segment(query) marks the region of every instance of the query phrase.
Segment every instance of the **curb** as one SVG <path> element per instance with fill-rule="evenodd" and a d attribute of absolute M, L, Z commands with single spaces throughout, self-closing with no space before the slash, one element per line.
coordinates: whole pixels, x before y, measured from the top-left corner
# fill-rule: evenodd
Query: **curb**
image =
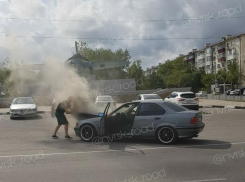
<path fill-rule="evenodd" d="M 50 113 L 52 111 L 37 111 L 37 115 L 38 114 Z M 4 113 L 0 113 L 0 115 L 9 115 L 11 113 L 9 112 L 2 112 Z"/>
<path fill-rule="evenodd" d="M 245 109 L 245 107 L 239 106 L 234 106 L 228 105 L 224 106 L 218 105 L 212 105 L 208 106 L 199 106 L 199 108 L 224 108 L 237 109 Z"/>

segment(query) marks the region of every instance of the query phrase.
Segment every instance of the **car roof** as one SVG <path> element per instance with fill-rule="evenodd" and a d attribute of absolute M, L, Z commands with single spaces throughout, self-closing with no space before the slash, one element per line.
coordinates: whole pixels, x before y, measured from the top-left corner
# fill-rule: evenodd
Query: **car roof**
<path fill-rule="evenodd" d="M 99 97 L 113 97 L 109 95 L 103 95 L 101 96 L 96 96 Z"/>
<path fill-rule="evenodd" d="M 142 95 L 159 95 L 157 94 L 139 94 Z"/>
<path fill-rule="evenodd" d="M 184 94 L 195 94 L 192 92 L 173 92 L 171 93 Z"/>
<path fill-rule="evenodd" d="M 162 103 L 167 102 L 169 101 L 165 101 L 160 99 L 153 100 L 155 99 L 151 100 L 139 100 L 131 102 L 126 102 L 129 103 Z"/>
<path fill-rule="evenodd" d="M 22 99 L 31 98 L 32 100 L 32 97 L 17 97 L 13 99 Z"/>

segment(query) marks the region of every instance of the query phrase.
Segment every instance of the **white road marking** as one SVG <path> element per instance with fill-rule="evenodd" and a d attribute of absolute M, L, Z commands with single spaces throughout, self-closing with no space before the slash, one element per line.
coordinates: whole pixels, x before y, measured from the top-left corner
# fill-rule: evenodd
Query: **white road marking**
<path fill-rule="evenodd" d="M 178 181 L 181 182 L 203 182 L 216 181 L 225 181 L 228 179 L 224 178 L 219 178 L 221 179 L 207 179 L 201 180 L 187 181 Z"/>
<path fill-rule="evenodd" d="M 133 148 L 122 150 L 113 150 L 95 151 L 90 151 L 78 152 L 60 153 L 48 153 L 46 154 L 44 153 L 40 155 L 46 156 L 63 155 L 80 154 L 100 153 L 115 152 L 122 152 L 131 151 L 148 150 L 153 150 L 168 149 L 181 148 L 196 147 L 211 146 L 228 145 L 238 145 L 245 144 L 245 142 L 236 142 L 238 143 L 234 143 L 216 144 L 198 145 L 179 146 L 173 147 L 165 147 L 147 148 L 141 148 L 131 149 Z M 0 156 L 0 158 L 4 158 L 19 157 L 24 157 L 32 155 L 35 155 L 33 154 L 28 154 L 26 155 L 18 155 L 4 156 Z"/>

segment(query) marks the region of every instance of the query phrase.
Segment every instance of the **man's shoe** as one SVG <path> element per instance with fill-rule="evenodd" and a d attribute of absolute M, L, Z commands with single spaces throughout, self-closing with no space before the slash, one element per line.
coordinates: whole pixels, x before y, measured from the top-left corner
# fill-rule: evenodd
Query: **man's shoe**
<path fill-rule="evenodd" d="M 58 139 L 59 137 L 55 135 L 53 135 L 52 138 L 54 139 Z"/>
<path fill-rule="evenodd" d="M 67 139 L 74 139 L 68 135 L 64 137 Z"/>

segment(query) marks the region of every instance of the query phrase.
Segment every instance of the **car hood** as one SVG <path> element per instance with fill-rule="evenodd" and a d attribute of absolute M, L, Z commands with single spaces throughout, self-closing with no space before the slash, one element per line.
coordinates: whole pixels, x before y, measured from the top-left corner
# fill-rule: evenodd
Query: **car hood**
<path fill-rule="evenodd" d="M 99 125 L 100 123 L 101 117 L 95 117 L 97 118 L 92 118 L 78 121 L 79 126 L 80 125 L 84 123 L 88 123 L 96 125 Z"/>
<path fill-rule="evenodd" d="M 12 104 L 10 107 L 10 109 L 32 109 L 36 108 L 36 105 L 34 104 Z"/>

